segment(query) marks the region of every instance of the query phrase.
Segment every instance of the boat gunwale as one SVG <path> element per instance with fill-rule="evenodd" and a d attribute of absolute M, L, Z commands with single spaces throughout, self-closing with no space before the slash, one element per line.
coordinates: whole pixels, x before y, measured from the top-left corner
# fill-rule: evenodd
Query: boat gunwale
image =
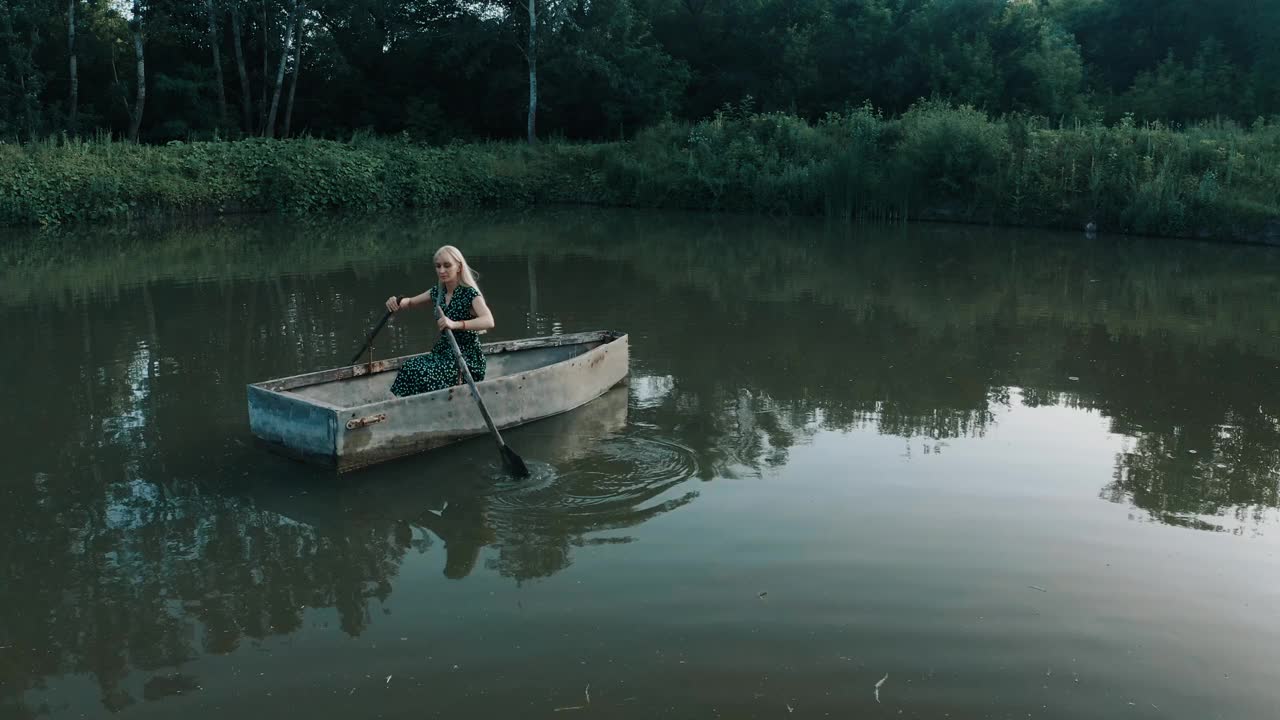
<path fill-rule="evenodd" d="M 314 405 L 320 408 L 336 412 L 341 412 L 348 409 L 342 406 L 335 405 L 325 400 L 289 392 L 298 387 L 307 387 L 305 386 L 296 386 L 292 388 L 280 389 L 275 389 L 268 387 L 264 387 L 260 384 L 250 384 L 249 388 L 261 392 L 288 398 L 301 402 L 305 404 Z"/>
<path fill-rule="evenodd" d="M 596 331 L 589 333 L 581 333 L 576 335 L 589 337 L 585 342 L 574 342 L 516 347 L 513 351 L 583 344 L 600 341 L 599 345 L 581 354 L 512 374 L 493 377 L 476 383 L 479 390 L 507 380 L 525 382 L 532 380 L 536 381 L 541 375 L 564 371 L 567 363 L 572 363 L 587 357 L 617 341 L 629 337 L 624 333 L 614 333 L 610 331 Z M 399 397 L 389 397 L 364 404 L 335 408 L 340 413 L 351 413 L 353 417 L 366 413 L 384 410 L 413 403 L 438 394 L 460 392 L 459 388 L 466 388 L 464 383 L 429 392 Z M 573 409 L 568 408 L 550 414 L 529 419 L 516 425 L 529 422 Z M 549 336 L 553 337 L 573 337 L 571 336 Z"/>
<path fill-rule="evenodd" d="M 431 351 L 394 357 L 374 362 L 339 366 L 305 373 L 248 383 L 248 387 L 272 393 L 284 394 L 297 389 L 334 382 L 340 382 L 398 369 L 406 360 L 428 354 Z M 627 336 L 626 333 L 607 330 L 598 330 L 577 333 L 508 340 L 482 344 L 482 351 L 487 355 L 598 342 L 606 344 Z M 330 409 L 345 410 L 370 405 L 338 406 L 312 397 L 289 393 L 289 396 Z M 509 376 L 504 375 L 477 382 L 478 387 L 490 381 Z M 562 361 L 543 367 L 550 367 Z M 542 368 L 535 368 L 525 373 Z"/>

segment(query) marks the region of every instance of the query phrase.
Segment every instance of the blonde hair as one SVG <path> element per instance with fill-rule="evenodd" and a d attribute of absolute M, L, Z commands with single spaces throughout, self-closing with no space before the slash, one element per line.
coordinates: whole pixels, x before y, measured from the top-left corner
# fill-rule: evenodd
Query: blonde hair
<path fill-rule="evenodd" d="M 474 272 L 459 249 L 451 245 L 446 245 L 439 248 L 433 256 L 433 259 L 444 255 L 460 266 L 460 284 L 472 287 L 480 293 L 480 289 L 477 282 L 478 272 Z"/>
<path fill-rule="evenodd" d="M 438 249 L 433 256 L 433 260 L 443 255 L 447 257 L 460 266 L 460 275 L 459 280 L 460 284 L 474 288 L 478 294 L 482 294 L 476 280 L 480 273 L 474 271 L 467 262 L 459 249 L 451 245 L 445 245 Z M 479 335 L 487 334 L 487 330 L 472 331 Z"/>

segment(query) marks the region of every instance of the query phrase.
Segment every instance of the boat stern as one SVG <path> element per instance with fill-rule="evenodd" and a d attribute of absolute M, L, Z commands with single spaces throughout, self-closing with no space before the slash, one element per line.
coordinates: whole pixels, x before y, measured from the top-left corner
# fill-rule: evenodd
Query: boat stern
<path fill-rule="evenodd" d="M 291 394 L 282 393 L 259 384 L 250 384 L 247 389 L 247 396 L 250 430 L 256 440 L 287 456 L 321 465 L 336 465 L 338 426 L 336 410 Z"/>

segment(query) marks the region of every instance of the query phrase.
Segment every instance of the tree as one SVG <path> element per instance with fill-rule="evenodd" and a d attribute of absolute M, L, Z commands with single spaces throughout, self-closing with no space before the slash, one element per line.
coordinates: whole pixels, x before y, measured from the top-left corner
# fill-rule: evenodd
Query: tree
<path fill-rule="evenodd" d="M 259 126 L 265 135 L 265 126 L 268 110 L 268 79 L 271 75 L 270 68 L 269 50 L 272 43 L 269 36 L 270 22 L 270 7 L 273 0 L 260 0 L 261 22 L 259 27 L 262 56 L 262 66 L 260 87 L 261 91 L 259 106 Z"/>
<path fill-rule="evenodd" d="M 1043 26 L 1039 44 L 1024 56 L 1022 64 L 1032 78 L 1032 98 L 1031 107 L 1052 117 L 1061 117 L 1082 111 L 1081 89 L 1084 77 L 1084 70 L 1078 47 L 1072 38 L 1060 30 Z"/>
<path fill-rule="evenodd" d="M 633 0 L 594 0 L 573 7 L 561 32 L 557 34 L 554 56 L 544 67 L 544 80 L 558 89 L 556 110 L 544 114 L 568 135 L 574 137 L 623 136 L 679 112 L 681 98 L 689 81 L 688 65 L 667 53 L 652 34 L 648 20 L 637 8 Z"/>
<path fill-rule="evenodd" d="M 143 36 L 144 6 L 143 0 L 133 0 L 132 7 L 132 15 L 129 22 L 133 43 L 135 58 L 135 100 L 130 112 L 130 124 L 128 138 L 133 142 L 137 142 L 144 112 L 146 99 L 146 81 L 144 43 Z"/>
<path fill-rule="evenodd" d="M 526 141 L 532 144 L 537 143 L 537 114 L 539 103 L 538 68 L 540 45 L 566 21 L 570 0 L 498 0 L 496 7 L 484 8 L 485 12 L 497 11 L 503 18 L 504 24 L 514 31 L 514 41 L 524 58 L 528 77 L 528 101 L 526 113 Z"/>
<path fill-rule="evenodd" d="M 247 133 L 252 132 L 252 101 L 250 83 L 246 65 L 242 39 L 243 29 L 243 17 L 241 5 L 241 0 L 230 0 L 230 12 L 232 24 L 233 44 L 241 95 L 242 131 Z"/>
<path fill-rule="evenodd" d="M 1202 43 L 1190 65 L 1179 62 L 1171 51 L 1154 71 L 1145 71 L 1139 74 L 1125 100 L 1138 115 L 1153 119 L 1190 120 L 1239 113 L 1247 99 L 1243 98 L 1237 86 L 1243 82 L 1243 77 L 1226 57 L 1222 44 L 1212 37 L 1208 37 Z"/>
<path fill-rule="evenodd" d="M 301 53 L 304 40 L 304 32 L 305 10 L 297 13 L 297 21 L 296 38 L 294 48 L 295 54 L 288 98 L 286 108 L 282 137 L 289 137 L 291 133 L 291 124 L 298 79 L 301 67 Z"/>
<path fill-rule="evenodd" d="M 264 128 L 263 135 L 269 138 L 274 137 L 274 130 L 286 65 L 293 40 L 293 31 L 300 13 L 300 6 L 297 0 L 293 0 L 291 12 L 286 27 L 286 31 L 281 50 L 270 109 Z"/>
<path fill-rule="evenodd" d="M 529 97 L 527 119 L 527 140 L 531 145 L 537 142 L 536 127 L 537 95 L 537 0 L 527 0 L 527 11 L 528 37 L 525 52 L 529 77 Z"/>
<path fill-rule="evenodd" d="M 941 96 L 999 113 L 1014 111 L 1060 118 L 1102 110 L 1111 121 L 1131 111 L 1150 119 L 1190 122 L 1223 114 L 1245 123 L 1280 113 L 1280 2 L 1261 0 L 777 0 L 296 0 L 0 0 L 0 137 L 31 140 L 57 129 L 80 135 L 96 130 L 153 141 L 203 135 L 235 122 L 243 134 L 288 135 L 299 124 L 320 135 L 341 136 L 361 128 L 442 143 L 454 138 L 520 137 L 532 142 L 551 133 L 594 139 L 622 137 L 665 116 L 696 121 L 750 96 L 756 109 L 796 114 L 810 121 L 867 102 L 891 115 L 907 111 L 919 98 Z M 226 86 L 225 52 L 231 51 L 240 94 Z M 304 54 L 309 72 L 299 74 Z"/>
<path fill-rule="evenodd" d="M 208 18 L 208 30 L 217 91 L 220 123 L 224 128 L 227 124 L 227 106 L 221 58 L 220 39 L 218 29 L 216 5 L 215 0 L 206 0 L 206 7 Z"/>
<path fill-rule="evenodd" d="M 36 52 L 41 42 L 39 27 L 41 23 L 35 9 L 24 4 L 5 2 L 0 6 L 0 47 L 5 48 L 0 58 L 0 101 L 0 132 L 33 139 L 39 135 L 42 125 L 40 98 L 44 85 L 36 60 Z"/>
<path fill-rule="evenodd" d="M 68 47 L 69 81 L 68 116 L 67 131 L 72 138 L 78 134 L 78 103 L 79 99 L 78 76 L 76 45 L 76 6 L 80 0 L 68 0 Z"/>

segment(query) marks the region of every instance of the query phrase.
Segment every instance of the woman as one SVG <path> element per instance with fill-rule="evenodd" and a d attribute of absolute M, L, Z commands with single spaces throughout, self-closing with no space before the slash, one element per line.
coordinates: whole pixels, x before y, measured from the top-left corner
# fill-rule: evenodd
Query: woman
<path fill-rule="evenodd" d="M 478 340 L 478 334 L 495 326 L 492 314 L 478 288 L 474 274 L 457 248 L 446 244 L 434 254 L 434 264 L 439 284 L 416 296 L 402 298 L 390 297 L 385 304 L 389 311 L 398 312 L 411 307 L 431 307 L 436 301 L 437 289 L 442 286 L 445 294 L 439 303 L 444 315 L 436 321 L 441 334 L 429 353 L 408 359 L 401 367 L 390 389 L 394 395 L 405 396 L 437 390 L 462 382 L 460 370 L 443 331 L 447 328 L 453 331 L 463 358 L 474 380 L 478 382 L 484 379 L 487 366 L 486 358 Z"/>

